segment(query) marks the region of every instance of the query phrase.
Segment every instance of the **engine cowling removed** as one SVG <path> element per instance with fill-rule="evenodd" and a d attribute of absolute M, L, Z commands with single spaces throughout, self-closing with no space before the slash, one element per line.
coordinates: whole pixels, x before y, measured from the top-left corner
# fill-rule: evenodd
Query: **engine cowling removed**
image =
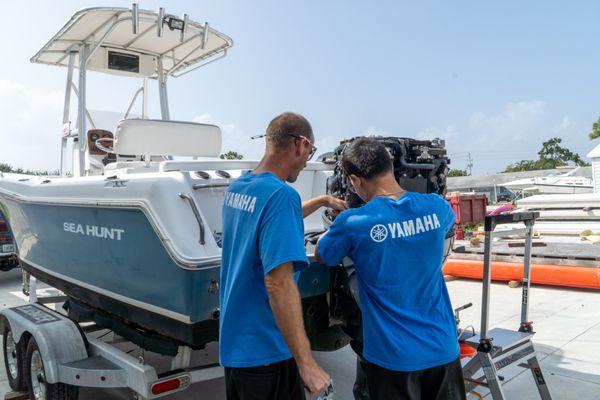
<path fill-rule="evenodd" d="M 405 190 L 422 193 L 437 193 L 444 196 L 446 192 L 446 177 L 450 161 L 447 157 L 444 141 L 439 139 L 427 140 L 420 140 L 408 138 L 376 136 L 372 138 L 384 144 L 393 160 L 394 175 L 399 183 Z M 327 193 L 346 200 L 351 208 L 360 206 L 364 203 L 356 194 L 341 169 L 340 162 L 347 147 L 359 137 L 342 142 L 334 151 L 321 157 L 323 163 L 336 163 L 333 175 L 328 179 L 327 188 Z"/>

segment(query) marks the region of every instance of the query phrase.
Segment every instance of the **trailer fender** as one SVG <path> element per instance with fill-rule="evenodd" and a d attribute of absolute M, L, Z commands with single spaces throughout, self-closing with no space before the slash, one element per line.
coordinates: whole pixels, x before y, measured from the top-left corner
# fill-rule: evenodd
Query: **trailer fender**
<path fill-rule="evenodd" d="M 88 357 L 86 344 L 77 325 L 66 317 L 43 306 L 34 303 L 0 310 L 1 319 L 0 326 L 3 330 L 6 323 L 10 324 L 14 339 L 18 342 L 22 339 L 24 334 L 29 334 L 35 339 L 43 360 L 47 383 L 57 383 L 61 381 L 59 373 L 59 365 L 83 359 Z"/>

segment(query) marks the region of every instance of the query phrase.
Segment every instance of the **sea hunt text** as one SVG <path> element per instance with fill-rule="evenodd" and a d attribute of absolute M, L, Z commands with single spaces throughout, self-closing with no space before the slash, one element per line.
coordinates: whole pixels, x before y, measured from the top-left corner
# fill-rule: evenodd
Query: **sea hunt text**
<path fill-rule="evenodd" d="M 114 240 L 121 240 L 125 231 L 124 229 L 112 228 L 105 227 L 92 225 L 84 225 L 71 222 L 64 222 L 63 227 L 64 231 L 72 233 L 95 237 L 100 238 Z"/>

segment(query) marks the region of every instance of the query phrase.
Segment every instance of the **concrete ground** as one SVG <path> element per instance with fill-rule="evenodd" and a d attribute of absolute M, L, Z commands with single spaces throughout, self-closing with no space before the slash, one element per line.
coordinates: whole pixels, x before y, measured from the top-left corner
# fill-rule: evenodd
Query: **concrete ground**
<path fill-rule="evenodd" d="M 543 371 L 554 399 L 575 399 L 600 400 L 600 293 L 596 291 L 535 286 L 530 293 L 531 305 L 531 319 L 537 333 L 534 339 Z M 355 369 L 355 357 L 351 350 L 347 347 L 334 353 L 316 353 L 317 361 L 332 375 L 336 388 L 336 399 L 351 400 Z M 490 311 L 491 325 L 513 329 L 518 328 L 520 312 L 520 289 L 511 288 L 505 283 L 495 283 L 492 288 Z M 481 301 L 481 282 L 466 280 L 456 280 L 448 283 L 450 294 L 455 308 L 471 301 L 475 306 L 461 313 L 462 326 L 473 324 L 478 329 Z M 500 371 L 505 380 L 504 389 L 508 399 L 526 400 L 539 398 L 531 373 L 518 367 L 509 367 Z M 209 400 L 225 398 L 223 378 L 194 385 L 184 392 L 164 398 L 170 400 L 193 398 Z M 24 301 L 10 292 L 20 292 L 20 270 L 0 274 L 0 307 L 8 307 L 20 304 Z M 102 399 L 132 399 L 132 393 L 127 390 L 102 390 L 82 389 L 80 395 L 81 400 Z M 209 363 L 216 361 L 216 354 L 214 346 L 203 352 L 198 352 L 193 356 L 197 361 Z M 0 372 L 0 393 L 7 393 L 9 389 L 3 363 Z M 164 366 L 166 360 L 146 354 L 146 359 Z M 477 389 L 478 393 L 486 397 L 486 391 Z M 476 395 L 470 395 L 468 399 L 476 399 Z"/>

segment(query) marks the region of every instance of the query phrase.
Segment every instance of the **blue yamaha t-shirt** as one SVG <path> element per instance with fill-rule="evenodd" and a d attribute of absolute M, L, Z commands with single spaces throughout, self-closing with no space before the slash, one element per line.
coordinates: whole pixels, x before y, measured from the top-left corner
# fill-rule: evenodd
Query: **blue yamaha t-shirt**
<path fill-rule="evenodd" d="M 263 278 L 273 269 L 286 262 L 293 262 L 295 271 L 301 270 L 308 265 L 304 244 L 304 231 L 300 196 L 294 189 L 271 173 L 254 174 L 249 172 L 233 182 L 226 193 L 222 213 L 223 225 L 220 303 L 221 307 L 220 324 L 220 360 L 222 365 L 228 367 L 247 367 L 258 366 L 285 360 L 291 358 L 291 353 L 276 324 Z"/>
<path fill-rule="evenodd" d="M 365 359 L 386 369 L 398 371 L 413 371 L 426 369 L 454 361 L 459 355 L 459 350 L 453 311 L 441 269 L 443 258 L 445 235 L 454 224 L 454 214 L 447 201 L 435 194 L 423 194 L 408 192 L 396 200 L 386 197 L 377 197 L 362 207 L 345 211 L 338 216 L 329 230 L 319 241 L 318 248 L 321 259 L 329 265 L 338 265 L 345 256 L 351 256 L 356 269 L 363 318 L 364 354 Z"/>

